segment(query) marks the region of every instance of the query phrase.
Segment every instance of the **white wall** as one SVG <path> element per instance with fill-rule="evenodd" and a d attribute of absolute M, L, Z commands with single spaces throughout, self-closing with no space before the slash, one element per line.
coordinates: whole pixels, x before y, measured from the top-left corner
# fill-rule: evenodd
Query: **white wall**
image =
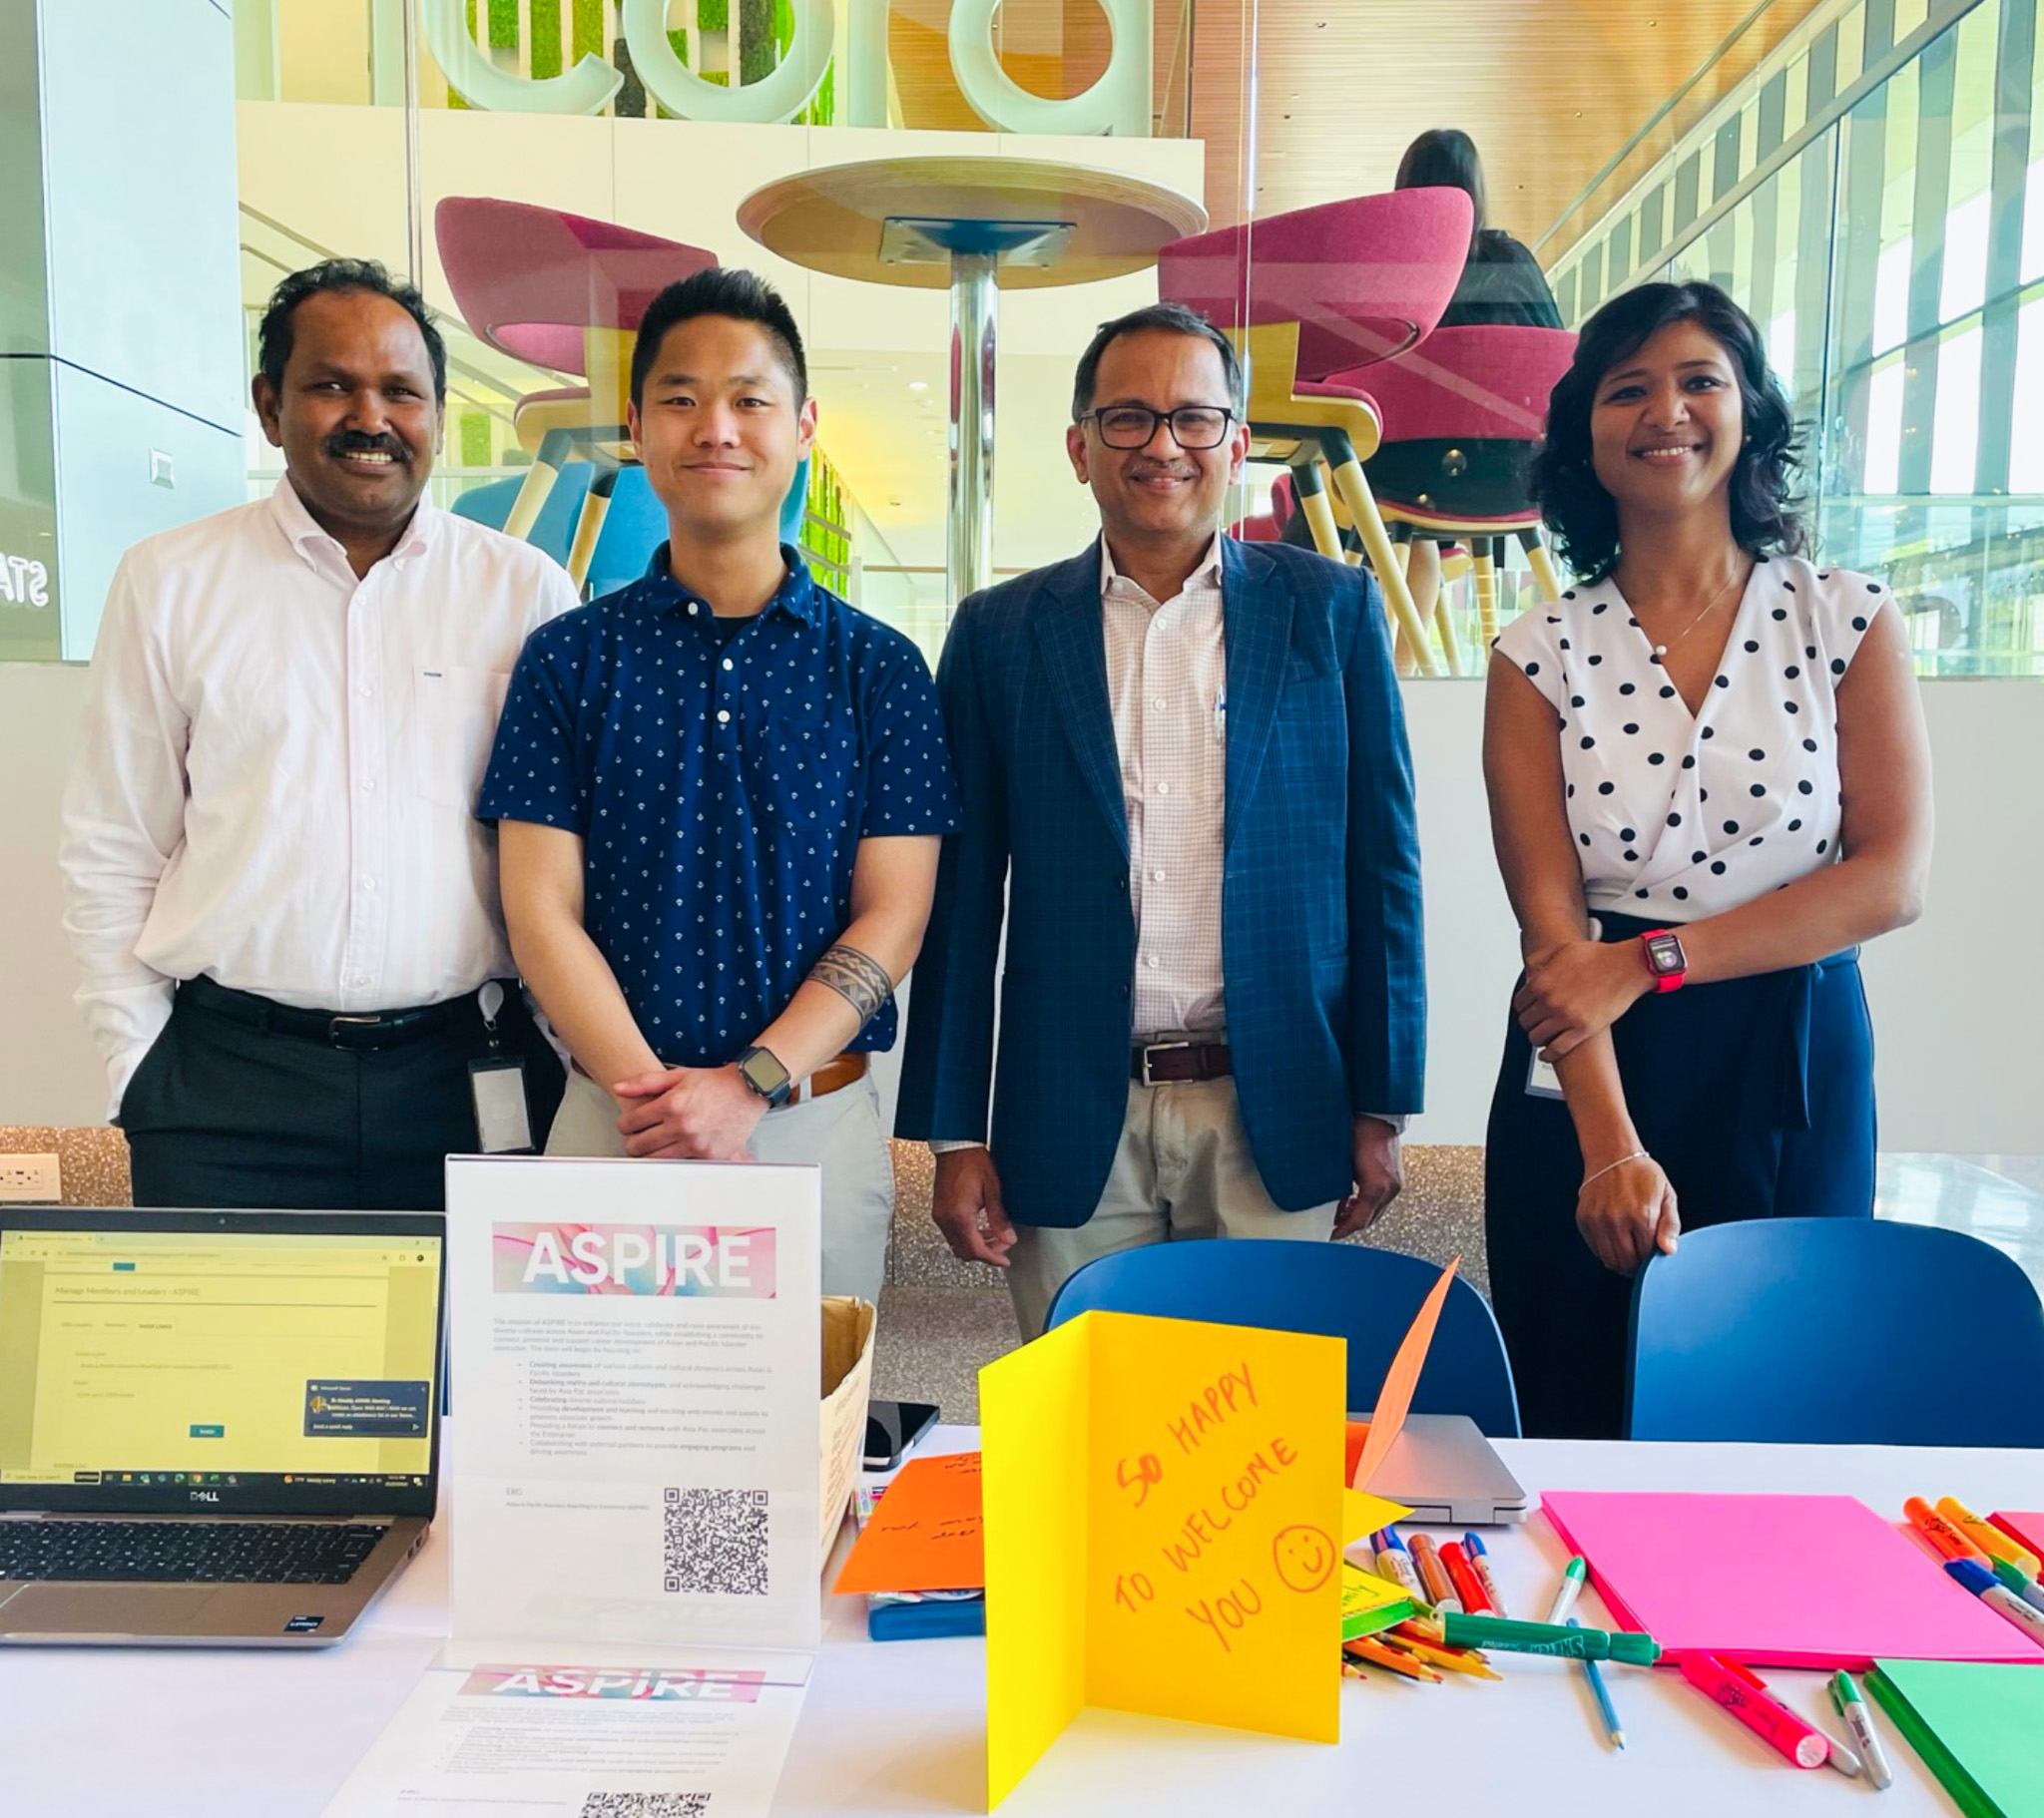
<path fill-rule="evenodd" d="M 2035 1052 L 2044 997 L 2044 950 L 2033 937 L 2044 892 L 2044 841 L 2037 838 L 2034 792 L 2044 775 L 2044 686 L 1952 681 L 1924 686 L 1935 761 L 1939 825 L 1929 913 L 1918 926 L 1871 946 L 1865 964 L 1877 1035 L 1883 1148 L 1968 1153 L 2044 1153 Z M 85 676 L 78 668 L 0 665 L 0 1124 L 92 1124 L 103 1112 L 103 1078 L 75 1009 L 54 858 L 61 779 L 75 751 Z M 1415 1140 L 1467 1143 L 1481 1141 L 1517 951 L 1506 901 L 1491 861 L 1478 758 L 1482 689 L 1471 682 L 1408 683 L 1406 701 L 1420 793 L 1431 998 L 1428 1114 L 1415 1128 Z"/>

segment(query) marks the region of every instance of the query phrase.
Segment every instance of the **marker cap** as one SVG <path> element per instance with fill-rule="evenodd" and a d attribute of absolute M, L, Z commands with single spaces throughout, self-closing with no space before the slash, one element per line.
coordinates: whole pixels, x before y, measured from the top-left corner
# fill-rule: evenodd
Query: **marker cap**
<path fill-rule="evenodd" d="M 1976 1561 L 1966 1560 L 1952 1560 L 1945 1563 L 1946 1573 L 1967 1590 L 1977 1595 L 1997 1587 L 1999 1582 L 1990 1570 Z"/>

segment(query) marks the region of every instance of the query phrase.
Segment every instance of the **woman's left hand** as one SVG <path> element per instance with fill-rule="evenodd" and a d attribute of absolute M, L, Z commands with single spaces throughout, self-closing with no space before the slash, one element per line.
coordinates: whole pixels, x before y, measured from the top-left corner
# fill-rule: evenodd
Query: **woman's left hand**
<path fill-rule="evenodd" d="M 1652 985 L 1637 941 L 1607 943 L 1578 939 L 1528 955 L 1525 984 L 1513 999 L 1513 1011 L 1519 1025 L 1545 1060 L 1555 1061 L 1614 1024 Z"/>

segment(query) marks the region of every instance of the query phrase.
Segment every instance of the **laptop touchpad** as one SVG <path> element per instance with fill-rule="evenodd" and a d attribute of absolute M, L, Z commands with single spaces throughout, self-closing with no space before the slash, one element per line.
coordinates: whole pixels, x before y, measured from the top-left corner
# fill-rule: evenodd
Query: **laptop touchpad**
<path fill-rule="evenodd" d="M 217 1586 L 149 1586 L 130 1583 L 82 1584 L 28 1584 L 0 1604 L 0 1635 L 165 1636 L 189 1632 L 195 1625 L 202 1607 L 217 1593 Z"/>

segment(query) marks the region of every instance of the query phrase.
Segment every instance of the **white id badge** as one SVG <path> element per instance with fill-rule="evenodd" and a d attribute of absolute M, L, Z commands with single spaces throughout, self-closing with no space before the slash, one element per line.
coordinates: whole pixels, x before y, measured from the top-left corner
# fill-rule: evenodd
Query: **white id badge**
<path fill-rule="evenodd" d="M 506 1058 L 470 1062 L 469 1071 L 480 1152 L 486 1154 L 534 1152 L 522 1060 Z"/>
<path fill-rule="evenodd" d="M 1535 1050 L 1531 1055 L 1525 1092 L 1529 1096 L 1558 1100 L 1565 1098 L 1556 1068 L 1541 1058 L 1539 1051 Z"/>

